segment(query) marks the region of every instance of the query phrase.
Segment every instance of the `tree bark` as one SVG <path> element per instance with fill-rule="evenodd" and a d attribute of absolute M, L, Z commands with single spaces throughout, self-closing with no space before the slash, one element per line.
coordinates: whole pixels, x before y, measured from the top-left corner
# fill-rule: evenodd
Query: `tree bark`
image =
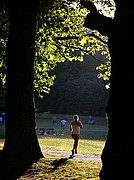
<path fill-rule="evenodd" d="M 3 154 L 3 159 L 6 159 L 6 162 L 9 161 L 14 164 L 18 161 L 21 165 L 25 162 L 31 163 L 37 160 L 43 156 L 38 141 L 35 128 L 36 127 L 35 118 L 35 110 L 33 94 L 33 70 L 34 66 L 35 46 L 36 21 L 37 9 L 39 4 L 39 0 L 22 1 L 10 0 L 8 1 L 9 7 L 9 34 L 7 48 L 7 59 L 6 63 L 7 67 L 6 76 L 6 119 L 6 130 L 5 141 L 2 156 Z M 7 170 L 6 166 L 4 170 L 8 171 L 11 167 Z M 18 168 L 16 164 L 16 172 Z"/>
<path fill-rule="evenodd" d="M 106 142 L 102 154 L 102 168 L 100 174 L 100 180 L 108 180 L 131 179 L 133 176 L 133 166 L 134 156 L 133 158 L 134 151 L 133 144 L 134 140 L 133 135 L 133 116 L 134 94 L 132 86 L 134 77 L 133 64 L 133 45 L 131 42 L 134 37 L 134 27 L 132 26 L 133 18 L 133 7 L 130 1 L 124 0 L 116 0 L 116 9 L 115 16 L 113 20 L 105 17 L 97 13 L 92 13 L 87 15 L 85 22 L 85 26 L 89 28 L 98 30 L 102 34 L 108 36 L 108 42 L 109 50 L 111 57 L 111 68 L 110 87 L 110 91 L 108 105 L 106 111 L 108 118 L 108 133 Z"/>

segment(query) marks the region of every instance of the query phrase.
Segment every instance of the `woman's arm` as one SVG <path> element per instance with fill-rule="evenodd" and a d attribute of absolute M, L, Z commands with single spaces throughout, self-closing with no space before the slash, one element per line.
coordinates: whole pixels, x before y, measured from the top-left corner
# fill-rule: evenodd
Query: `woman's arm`
<path fill-rule="evenodd" d="M 81 121 L 77 121 L 78 126 L 81 128 L 83 128 L 83 125 Z"/>

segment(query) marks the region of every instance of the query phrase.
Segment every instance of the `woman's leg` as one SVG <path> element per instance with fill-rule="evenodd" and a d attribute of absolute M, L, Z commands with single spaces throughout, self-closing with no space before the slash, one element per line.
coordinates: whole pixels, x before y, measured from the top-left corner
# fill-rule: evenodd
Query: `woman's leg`
<path fill-rule="evenodd" d="M 74 139 L 73 150 L 72 151 L 72 155 L 74 155 L 74 149 L 76 154 L 77 152 L 78 142 L 80 135 L 78 134 L 72 134 L 72 138 Z"/>
<path fill-rule="evenodd" d="M 78 143 L 78 139 L 76 137 L 74 140 L 74 144 L 73 149 L 77 149 Z"/>

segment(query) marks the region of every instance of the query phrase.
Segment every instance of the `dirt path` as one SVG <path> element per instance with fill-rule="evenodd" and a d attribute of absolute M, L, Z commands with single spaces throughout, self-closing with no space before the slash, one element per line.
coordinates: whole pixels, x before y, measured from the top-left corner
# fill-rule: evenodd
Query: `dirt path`
<path fill-rule="evenodd" d="M 73 158 L 75 160 L 89 162 L 97 164 L 101 164 L 102 163 L 101 161 L 101 157 L 99 155 L 91 154 L 85 154 L 80 153 L 76 154 Z M 62 157 L 66 158 L 69 158 L 71 154 L 71 152 L 66 152 L 56 151 L 48 150 L 42 147 L 41 149 L 44 154 L 46 153 L 49 154 L 61 157 L 64 158 Z"/>
<path fill-rule="evenodd" d="M 98 164 L 102 164 L 101 159 L 102 158 L 98 155 L 92 154 L 87 154 L 77 153 L 79 154 L 74 154 L 76 155 L 72 158 L 75 160 L 89 162 Z M 71 154 L 71 152 L 53 151 L 49 149 L 42 147 L 41 148 L 41 149 L 44 155 L 47 154 L 58 156 L 64 158 L 69 158 Z M 2 147 L 3 146 L 3 142 L 0 142 L 0 146 Z"/>

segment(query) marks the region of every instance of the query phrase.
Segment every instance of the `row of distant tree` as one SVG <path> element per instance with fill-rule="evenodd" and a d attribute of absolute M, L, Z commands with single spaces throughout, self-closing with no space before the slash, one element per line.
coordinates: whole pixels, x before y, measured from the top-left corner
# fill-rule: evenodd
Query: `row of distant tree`
<path fill-rule="evenodd" d="M 42 101 L 37 100 L 37 108 L 41 111 L 49 111 L 55 113 L 76 113 L 98 115 L 104 115 L 105 113 L 105 109 L 107 104 L 108 96 L 108 91 L 105 87 L 106 81 L 105 83 L 102 79 L 98 79 L 97 74 L 96 68 L 99 64 L 96 60 L 86 55 L 83 62 L 73 61 L 75 62 L 69 62 L 69 61 L 58 65 L 54 72 L 56 76 L 56 78 L 54 86 L 50 89 L 50 94 L 46 95 Z"/>

